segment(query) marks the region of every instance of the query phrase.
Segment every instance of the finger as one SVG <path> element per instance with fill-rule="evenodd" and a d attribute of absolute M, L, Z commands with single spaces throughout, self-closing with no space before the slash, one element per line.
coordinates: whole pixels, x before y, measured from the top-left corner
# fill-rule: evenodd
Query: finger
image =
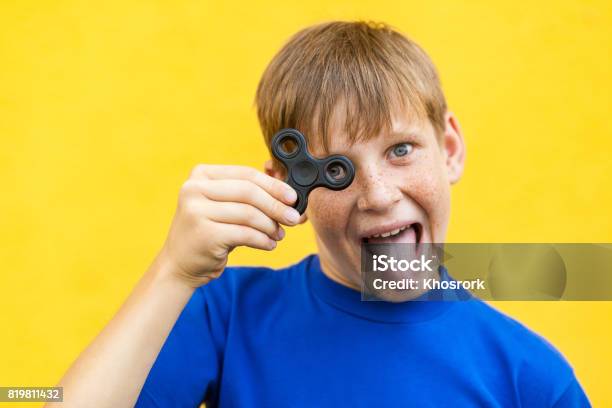
<path fill-rule="evenodd" d="M 281 228 L 278 223 L 266 215 L 256 207 L 246 204 L 234 202 L 229 202 L 207 201 L 206 206 L 208 218 L 217 222 L 229 224 L 236 224 L 251 227 L 268 235 L 271 239 L 278 240 L 282 239 Z"/>
<path fill-rule="evenodd" d="M 208 165 L 197 165 L 192 172 L 192 176 L 215 180 L 228 179 L 238 179 L 251 181 L 256 184 L 278 200 L 291 205 L 297 200 L 297 194 L 293 188 L 286 183 L 282 181 L 250 167 L 244 166 Z"/>
<path fill-rule="evenodd" d="M 226 202 L 237 202 L 251 205 L 259 209 L 267 216 L 280 223 L 287 225 L 294 225 L 298 223 L 300 219 L 300 214 L 293 208 L 276 199 L 263 189 L 257 185 L 245 180 L 207 180 L 209 181 L 197 183 L 202 193 L 211 200 Z"/>
<path fill-rule="evenodd" d="M 225 246 L 230 249 L 240 246 L 245 246 L 257 249 L 268 250 L 268 251 L 273 249 L 277 246 L 277 242 L 262 232 L 247 226 L 232 224 L 223 224 L 223 233 L 224 239 L 222 243 Z"/>

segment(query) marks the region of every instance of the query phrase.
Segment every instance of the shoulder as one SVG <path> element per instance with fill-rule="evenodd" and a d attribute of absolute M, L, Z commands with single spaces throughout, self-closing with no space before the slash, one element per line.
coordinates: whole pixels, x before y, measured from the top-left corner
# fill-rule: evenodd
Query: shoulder
<path fill-rule="evenodd" d="M 484 324 L 483 330 L 492 336 L 492 338 L 507 346 L 512 348 L 520 357 L 527 358 L 539 357 L 550 363 L 559 365 L 559 368 L 571 368 L 563 356 L 550 342 L 540 335 L 517 320 L 513 318 L 489 304 L 477 299 L 471 299 L 468 303 L 472 310 L 471 317 L 477 324 Z"/>
<path fill-rule="evenodd" d="M 198 289 L 195 295 L 209 304 L 224 304 L 228 306 L 236 306 L 236 304 L 263 299 L 270 300 L 285 292 L 298 289 L 304 285 L 295 284 L 305 279 L 306 274 L 315 255 L 310 255 L 296 263 L 283 268 L 277 269 L 261 266 L 232 266 L 226 267 L 222 275 L 217 279 Z"/>
<path fill-rule="evenodd" d="M 528 405 L 539 406 L 551 406 L 563 396 L 569 388 L 575 386 L 577 382 L 572 367 L 563 355 L 546 339 L 520 322 L 495 308 L 489 304 L 477 299 L 473 299 L 464 303 L 464 322 L 469 325 L 474 325 L 478 333 L 488 344 L 488 348 L 495 350 L 495 359 L 500 359 L 502 364 L 509 368 L 508 370 L 518 388 L 521 400 Z"/>
<path fill-rule="evenodd" d="M 220 277 L 201 288 L 204 292 L 225 291 L 234 291 L 246 289 L 257 289 L 271 285 L 281 285 L 305 272 L 309 267 L 315 255 L 309 255 L 298 262 L 288 266 L 278 269 L 262 266 L 227 266 Z"/>

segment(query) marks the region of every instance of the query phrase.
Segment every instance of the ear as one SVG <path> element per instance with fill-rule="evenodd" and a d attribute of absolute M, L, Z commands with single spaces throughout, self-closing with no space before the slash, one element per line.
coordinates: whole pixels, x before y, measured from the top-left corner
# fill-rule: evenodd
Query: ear
<path fill-rule="evenodd" d="M 449 180 L 452 185 L 459 181 L 463 173 L 465 161 L 465 153 L 466 151 L 462 132 L 458 120 L 452 112 L 447 112 L 445 115 L 445 129 L 441 146 L 443 148 L 445 156 L 445 163 Z"/>
<path fill-rule="evenodd" d="M 274 163 L 272 159 L 268 160 L 264 163 L 264 170 L 266 174 L 272 177 L 276 178 L 280 180 L 284 180 L 283 173 L 278 168 L 274 166 Z"/>
<path fill-rule="evenodd" d="M 284 181 L 285 177 L 284 172 L 285 174 L 285 172 L 278 169 L 274 166 L 274 162 L 271 160 L 267 160 L 264 164 L 264 170 L 266 174 L 270 176 L 278 179 Z M 301 224 L 305 223 L 308 219 L 306 215 L 306 213 L 305 213 L 300 216 L 299 224 Z"/>

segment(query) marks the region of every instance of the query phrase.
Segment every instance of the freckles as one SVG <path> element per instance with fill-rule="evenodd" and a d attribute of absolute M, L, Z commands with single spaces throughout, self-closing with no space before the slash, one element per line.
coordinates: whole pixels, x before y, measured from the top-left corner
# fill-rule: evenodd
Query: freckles
<path fill-rule="evenodd" d="M 429 168 L 424 167 L 411 172 L 410 179 L 407 190 L 407 195 L 419 205 L 423 211 L 429 225 L 430 233 L 430 239 L 434 242 L 443 242 L 445 238 L 447 225 L 450 212 L 450 194 L 448 186 L 445 186 L 446 181 L 443 176 L 439 173 L 439 169 L 433 167 Z"/>
<path fill-rule="evenodd" d="M 314 224 L 321 225 L 322 228 L 333 229 L 339 219 L 338 215 L 341 214 L 342 204 L 342 195 L 331 191 L 325 191 L 319 188 L 311 192 L 308 198 L 308 205 L 309 217 Z"/>
<path fill-rule="evenodd" d="M 438 167 L 430 164 L 425 166 L 415 167 L 410 170 L 406 185 L 406 193 L 421 206 L 430 218 L 430 222 L 438 223 L 440 220 L 443 225 L 445 223 L 444 219 L 447 215 L 449 211 L 449 188 L 446 180 Z M 425 162 L 434 163 L 433 159 Z"/>
<path fill-rule="evenodd" d="M 440 180 L 437 178 L 433 169 L 423 168 L 411 170 L 406 184 L 408 187 L 408 193 L 420 199 L 429 199 L 438 196 L 440 192 Z"/>

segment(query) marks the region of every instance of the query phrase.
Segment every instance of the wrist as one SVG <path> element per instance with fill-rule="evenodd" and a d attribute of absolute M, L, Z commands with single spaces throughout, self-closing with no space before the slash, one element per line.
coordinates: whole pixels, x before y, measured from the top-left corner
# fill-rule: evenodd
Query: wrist
<path fill-rule="evenodd" d="M 182 294 L 191 295 L 195 290 L 197 286 L 192 285 L 188 280 L 184 278 L 184 273 L 181 268 L 168 253 L 168 252 L 165 246 L 157 255 L 149 272 L 151 281 L 155 284 L 165 287 L 177 293 Z"/>

